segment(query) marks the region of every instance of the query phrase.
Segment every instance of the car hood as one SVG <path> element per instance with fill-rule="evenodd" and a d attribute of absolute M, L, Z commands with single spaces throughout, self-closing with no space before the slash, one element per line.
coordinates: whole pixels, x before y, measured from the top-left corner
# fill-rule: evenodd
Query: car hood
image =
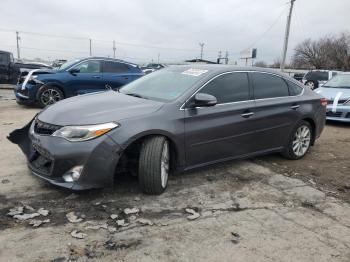
<path fill-rule="evenodd" d="M 113 91 L 106 91 L 104 92 L 82 95 L 66 99 L 48 107 L 38 115 L 38 120 L 51 124 L 64 126 L 67 125 L 84 125 L 104 123 L 150 114 L 158 110 L 164 103 L 139 98 L 126 95 Z"/>
<path fill-rule="evenodd" d="M 329 100 L 333 100 L 337 97 L 339 96 L 338 100 L 345 100 L 350 99 L 350 88 L 330 88 L 323 87 L 316 89 L 315 92 L 318 93 L 323 96 Z"/>
<path fill-rule="evenodd" d="M 53 74 L 57 73 L 57 70 L 51 69 L 30 69 L 23 67 L 21 67 L 21 76 L 23 77 L 29 74 L 33 75 L 37 75 L 39 79 L 43 76 L 47 75 L 48 74 Z"/>

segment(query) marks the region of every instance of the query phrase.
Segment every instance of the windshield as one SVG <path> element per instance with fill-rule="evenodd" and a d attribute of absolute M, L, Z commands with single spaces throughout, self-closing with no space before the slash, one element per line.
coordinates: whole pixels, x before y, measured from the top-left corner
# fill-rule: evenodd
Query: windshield
<path fill-rule="evenodd" d="M 326 83 L 325 84 L 323 87 L 328 88 L 349 88 L 350 90 L 350 74 L 339 74 L 335 76 Z"/>
<path fill-rule="evenodd" d="M 63 64 L 59 67 L 59 70 L 65 70 L 69 68 L 74 64 L 79 61 L 77 58 L 76 60 L 72 60 L 67 62 Z"/>
<path fill-rule="evenodd" d="M 182 70 L 177 69 L 169 70 L 162 70 L 152 73 L 130 83 L 126 85 L 122 88 L 120 90 L 121 93 L 135 96 L 139 97 L 158 101 L 167 102 L 174 100 L 177 98 L 187 90 L 192 87 L 194 83 L 201 79 L 200 75 L 201 75 L 207 72 L 207 70 L 197 70 L 196 72 L 201 71 L 200 74 L 196 73 L 192 73 L 194 69 L 189 69 L 187 70 L 182 68 Z"/>

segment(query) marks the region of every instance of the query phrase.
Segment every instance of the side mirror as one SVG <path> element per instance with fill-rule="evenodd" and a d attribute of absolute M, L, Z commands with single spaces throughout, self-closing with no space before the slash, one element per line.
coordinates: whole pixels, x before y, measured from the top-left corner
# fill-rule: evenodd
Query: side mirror
<path fill-rule="evenodd" d="M 76 68 L 73 68 L 69 70 L 69 74 L 70 73 L 74 75 L 80 72 L 80 70 Z"/>
<path fill-rule="evenodd" d="M 217 100 L 215 96 L 209 94 L 203 93 L 197 93 L 194 97 L 193 101 L 191 105 L 191 107 L 208 107 L 213 106 L 217 104 Z"/>

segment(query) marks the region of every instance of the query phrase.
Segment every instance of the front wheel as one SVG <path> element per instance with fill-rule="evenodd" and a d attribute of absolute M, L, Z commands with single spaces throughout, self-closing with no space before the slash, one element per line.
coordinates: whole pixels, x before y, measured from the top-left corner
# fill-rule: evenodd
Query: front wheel
<path fill-rule="evenodd" d="M 308 122 L 304 121 L 300 121 L 293 130 L 291 136 L 290 136 L 288 144 L 283 154 L 286 158 L 295 160 L 304 157 L 308 151 L 310 147 L 312 138 L 312 130 L 311 126 Z"/>
<path fill-rule="evenodd" d="M 54 86 L 44 86 L 39 90 L 38 97 L 38 102 L 39 106 L 43 108 L 47 106 L 55 103 L 63 99 L 64 97 L 63 92 L 58 88 Z"/>
<path fill-rule="evenodd" d="M 167 186 L 170 167 L 170 149 L 168 140 L 162 136 L 155 136 L 146 139 L 143 143 L 141 148 L 139 160 L 139 184 L 141 188 L 145 193 L 149 194 L 158 195 L 164 192 Z"/>

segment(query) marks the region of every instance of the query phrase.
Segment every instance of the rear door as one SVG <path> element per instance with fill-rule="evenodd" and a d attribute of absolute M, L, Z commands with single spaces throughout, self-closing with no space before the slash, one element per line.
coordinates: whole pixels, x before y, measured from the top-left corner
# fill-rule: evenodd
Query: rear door
<path fill-rule="evenodd" d="M 72 74 L 66 71 L 66 82 L 65 86 L 69 89 L 70 93 L 76 95 L 106 90 L 106 88 L 103 80 L 102 67 L 102 60 L 95 60 L 91 59 L 93 60 L 88 60 L 84 61 L 73 67 L 74 69 L 78 69 L 80 72 Z"/>
<path fill-rule="evenodd" d="M 250 92 L 248 76 L 247 72 L 236 72 L 232 73 L 226 73 L 216 77 L 209 82 L 197 92 L 202 93 L 211 94 L 217 98 L 218 104 L 214 106 L 210 107 L 185 108 L 185 132 L 186 158 L 187 166 L 199 166 L 206 163 L 212 163 L 221 160 L 233 158 L 237 156 L 248 154 L 252 151 L 252 147 L 254 135 L 254 126 L 251 120 L 254 116 L 254 101 L 250 99 Z"/>
<path fill-rule="evenodd" d="M 132 81 L 137 77 L 131 73 L 131 70 L 127 64 L 119 62 L 113 61 L 104 61 L 103 66 L 103 74 L 104 82 L 113 89 L 118 89 L 124 85 Z"/>
<path fill-rule="evenodd" d="M 289 89 L 286 81 L 282 78 L 280 76 L 269 73 L 257 72 L 251 72 L 250 75 L 253 85 L 255 104 L 255 111 L 256 141 L 254 151 L 258 152 L 281 148 L 287 143 L 291 130 L 299 117 L 300 104 L 298 96 L 290 96 Z"/>

